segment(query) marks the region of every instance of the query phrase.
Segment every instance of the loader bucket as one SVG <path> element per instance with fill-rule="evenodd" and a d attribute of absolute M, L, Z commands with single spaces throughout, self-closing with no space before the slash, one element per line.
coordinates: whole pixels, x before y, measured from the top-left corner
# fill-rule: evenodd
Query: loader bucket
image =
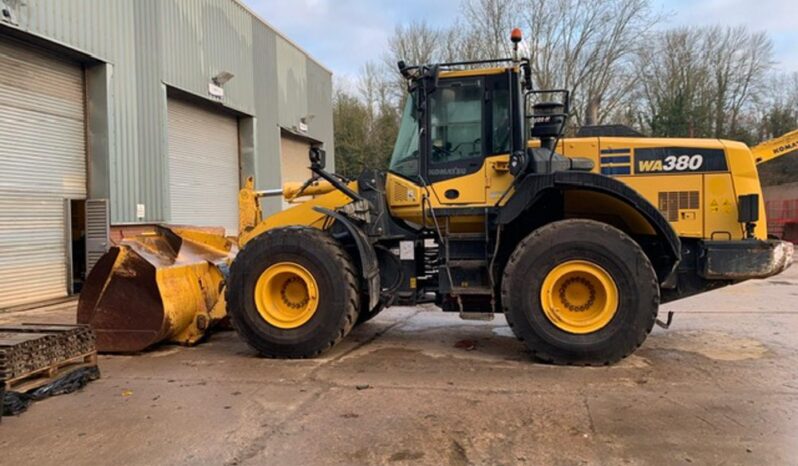
<path fill-rule="evenodd" d="M 225 318 L 224 290 L 227 267 L 237 251 L 237 247 L 224 237 L 186 228 L 172 228 L 158 227 L 155 232 L 124 240 L 118 247 L 114 247 L 99 260 L 88 276 L 78 303 L 78 322 L 90 325 L 96 333 L 98 350 L 102 352 L 139 352 L 161 341 L 190 345 L 200 340 L 212 326 Z"/>

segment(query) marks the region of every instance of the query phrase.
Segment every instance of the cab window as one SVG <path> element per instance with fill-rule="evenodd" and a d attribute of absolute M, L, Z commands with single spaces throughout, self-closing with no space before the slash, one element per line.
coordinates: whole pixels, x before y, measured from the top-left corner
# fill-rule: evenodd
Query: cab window
<path fill-rule="evenodd" d="M 419 127 L 413 98 L 408 98 L 404 109 L 399 131 L 390 163 L 390 171 L 398 174 L 407 178 L 413 177 L 419 175 Z"/>
<path fill-rule="evenodd" d="M 505 88 L 498 88 L 493 90 L 492 97 L 492 109 L 491 113 L 492 119 L 492 128 L 491 149 L 488 153 L 492 155 L 502 154 L 506 154 L 510 152 L 511 138 L 511 132 L 510 93 L 505 84 Z"/>
<path fill-rule="evenodd" d="M 449 164 L 481 159 L 483 155 L 482 134 L 482 105 L 484 93 L 480 80 L 443 84 L 430 96 L 430 128 L 431 150 L 429 161 L 431 168 L 437 165 Z"/>

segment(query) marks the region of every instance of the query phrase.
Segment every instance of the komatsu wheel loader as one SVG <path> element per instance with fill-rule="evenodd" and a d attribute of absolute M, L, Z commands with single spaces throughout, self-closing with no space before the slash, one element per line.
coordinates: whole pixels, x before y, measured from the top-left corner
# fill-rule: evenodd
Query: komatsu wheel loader
<path fill-rule="evenodd" d="M 388 306 L 432 302 L 467 319 L 485 319 L 502 312 L 515 333 L 541 361 L 568 364 L 611 364 L 630 354 L 643 343 L 655 323 L 660 304 L 748 279 L 771 276 L 784 270 L 792 260 L 792 244 L 768 239 L 755 160 L 748 147 L 731 141 L 616 138 L 560 139 L 570 109 L 567 90 L 532 91 L 528 62 L 517 57 L 505 61 L 447 63 L 429 66 L 399 66 L 409 85 L 409 95 L 387 175 L 369 170 L 353 181 L 324 172 L 324 153 L 313 149 L 310 167 L 317 177 L 289 194 L 293 199 L 312 193 L 314 198 L 262 220 L 253 217 L 241 232 L 239 252 L 231 267 L 226 296 L 231 321 L 244 340 L 266 357 L 311 358 L 336 344 L 358 323 L 369 319 Z M 535 98 L 561 96 L 555 103 Z"/>
<path fill-rule="evenodd" d="M 511 59 L 398 67 L 408 83 L 409 94 L 387 173 L 367 170 L 353 181 L 325 171 L 325 153 L 319 148 L 311 149 L 310 164 L 314 176 L 303 184 L 287 185 L 280 193 L 295 206 L 263 219 L 258 199 L 275 193 L 254 191 L 251 179 L 240 194 L 240 249 L 231 265 L 224 295 L 231 322 L 243 339 L 265 357 L 312 358 L 336 344 L 355 326 L 391 306 L 433 303 L 466 319 L 489 319 L 502 312 L 514 333 L 539 360 L 559 364 L 600 365 L 616 362 L 639 348 L 656 323 L 660 304 L 736 283 L 779 273 L 792 264 L 793 244 L 768 239 L 755 156 L 745 144 L 722 140 L 617 137 L 561 138 L 570 111 L 568 90 L 532 90 L 529 63 L 517 55 L 518 34 L 514 33 L 515 53 Z M 88 321 L 102 308 L 95 292 L 83 307 Z M 110 289 L 105 278 L 91 279 L 99 288 Z"/>

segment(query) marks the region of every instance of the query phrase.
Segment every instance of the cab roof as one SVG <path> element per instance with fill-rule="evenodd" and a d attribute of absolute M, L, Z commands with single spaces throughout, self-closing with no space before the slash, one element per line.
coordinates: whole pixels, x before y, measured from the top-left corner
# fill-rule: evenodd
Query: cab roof
<path fill-rule="evenodd" d="M 441 71 L 439 75 L 440 79 L 455 78 L 472 77 L 496 75 L 505 73 L 507 71 L 513 69 L 506 67 L 491 67 L 489 68 L 481 68 L 462 70 Z"/>

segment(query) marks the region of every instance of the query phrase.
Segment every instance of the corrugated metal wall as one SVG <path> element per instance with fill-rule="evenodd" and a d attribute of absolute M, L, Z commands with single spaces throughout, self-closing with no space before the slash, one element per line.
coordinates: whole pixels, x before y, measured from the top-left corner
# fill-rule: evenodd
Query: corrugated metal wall
<path fill-rule="evenodd" d="M 54 41 L 111 64 L 110 91 L 111 120 L 107 129 L 112 223 L 136 223 L 136 204 L 146 204 L 145 222 L 169 221 L 168 162 L 166 128 L 166 85 L 207 98 L 210 78 L 221 71 L 233 73 L 236 77 L 225 85 L 224 105 L 241 113 L 255 117 L 255 159 L 249 168 L 254 171 L 259 189 L 272 188 L 278 184 L 273 167 L 279 163 L 279 127 L 293 128 L 299 126 L 299 119 L 313 113 L 307 135 L 324 142 L 329 154 L 333 152 L 331 102 L 331 74 L 233 0 L 28 0 L 16 3 L 17 29 Z"/>
<path fill-rule="evenodd" d="M 252 17 L 237 3 L 230 1 L 184 0 L 157 1 L 160 6 L 161 22 L 169 27 L 163 28 L 163 50 L 164 80 L 169 84 L 200 95 L 207 95 L 209 79 L 222 71 L 229 71 L 237 76 L 225 86 L 225 101 L 233 107 L 251 115 L 254 110 L 253 102 L 254 82 L 252 55 Z"/>
<path fill-rule="evenodd" d="M 253 18 L 253 43 L 252 58 L 254 74 L 257 78 L 254 93 L 255 115 L 271 115 L 271 119 L 259 117 L 255 124 L 255 131 L 258 146 L 276 148 L 274 157 L 279 158 L 280 136 L 279 121 L 278 86 L 266 84 L 278 82 L 276 41 L 278 36 L 257 19 Z M 253 161 L 252 169 L 260 189 L 267 189 L 279 187 L 281 183 L 280 171 L 276 162 L 271 158 L 261 157 Z M 261 203 L 271 211 L 278 211 L 281 207 L 280 200 L 273 198 L 264 198 Z"/>
<path fill-rule="evenodd" d="M 280 111 L 279 120 L 280 126 L 297 131 L 300 119 L 308 115 L 307 90 L 307 67 L 304 55 L 285 40 L 278 37 L 276 42 L 278 85 L 278 100 Z"/>
<path fill-rule="evenodd" d="M 325 142 L 327 151 L 328 169 L 334 170 L 335 165 L 334 150 L 334 145 L 326 142 L 334 140 L 333 113 L 330 111 L 333 94 L 332 82 L 327 71 L 317 63 L 308 60 L 307 65 L 307 90 L 306 95 L 308 102 L 307 110 L 309 114 L 313 115 L 313 119 L 309 121 L 316 139 Z"/>

